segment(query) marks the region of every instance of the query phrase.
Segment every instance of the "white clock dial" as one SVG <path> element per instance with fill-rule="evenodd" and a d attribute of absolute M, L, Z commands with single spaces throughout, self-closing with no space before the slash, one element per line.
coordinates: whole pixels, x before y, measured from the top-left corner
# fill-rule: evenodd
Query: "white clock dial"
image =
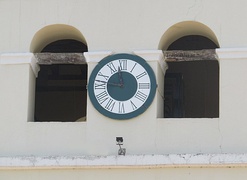
<path fill-rule="evenodd" d="M 127 58 L 106 59 L 103 63 L 98 65 L 93 72 L 90 78 L 89 89 L 89 94 L 91 99 L 93 103 L 99 111 L 107 114 L 107 115 L 111 114 L 118 119 L 126 119 L 133 116 L 134 117 L 135 112 L 139 113 L 140 109 L 146 108 L 145 104 L 152 99 L 155 93 L 156 83 L 154 75 L 151 68 L 148 65 L 143 59 L 139 60 L 140 57 L 131 55 L 127 55 L 128 58 Z M 124 56 L 127 54 L 120 54 L 120 57 Z M 133 56 L 135 58 L 129 58 Z"/>
<path fill-rule="evenodd" d="M 148 97 L 150 92 L 150 79 L 148 74 L 144 67 L 138 63 L 134 61 L 126 59 L 115 60 L 110 62 L 106 64 L 100 69 L 95 78 L 94 85 L 94 93 L 96 98 L 98 102 L 104 109 L 113 113 L 119 114 L 123 114 L 132 112 L 138 109 L 144 104 Z M 119 97 L 118 98 L 118 94 L 123 96 Z M 110 91 L 114 88 L 114 92 Z M 116 91 L 118 92 L 116 96 Z"/>

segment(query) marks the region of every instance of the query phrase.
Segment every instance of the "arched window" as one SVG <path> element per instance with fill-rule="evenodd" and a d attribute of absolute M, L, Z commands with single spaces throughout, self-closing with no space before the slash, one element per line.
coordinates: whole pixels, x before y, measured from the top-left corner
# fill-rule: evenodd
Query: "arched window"
<path fill-rule="evenodd" d="M 71 63 L 68 62 L 70 56 L 73 56 L 73 53 L 77 53 L 81 54 L 87 51 L 87 45 L 79 41 L 72 39 L 61 39 L 52 42 L 45 46 L 40 52 L 46 55 L 44 56 L 43 60 L 50 62 L 48 64 L 44 63 L 40 63 L 40 70 L 37 77 L 36 82 L 35 105 L 35 121 L 42 122 L 58 121 L 63 122 L 86 121 L 87 94 L 86 88 L 87 80 L 87 63 L 77 63 L 76 59 L 75 62 Z M 51 60 L 51 57 L 62 58 L 57 62 Z"/>
<path fill-rule="evenodd" d="M 165 85 L 164 89 L 165 95 L 165 108 L 164 113 L 166 118 L 214 118 L 219 117 L 219 66 L 217 60 L 210 60 L 204 57 L 203 60 L 183 61 L 168 61 L 168 69 L 165 76 Z M 186 35 L 176 40 L 170 44 L 166 50 L 169 51 L 174 51 L 179 50 L 188 51 L 208 49 L 214 49 L 218 47 L 213 41 L 206 37 L 199 35 Z"/>

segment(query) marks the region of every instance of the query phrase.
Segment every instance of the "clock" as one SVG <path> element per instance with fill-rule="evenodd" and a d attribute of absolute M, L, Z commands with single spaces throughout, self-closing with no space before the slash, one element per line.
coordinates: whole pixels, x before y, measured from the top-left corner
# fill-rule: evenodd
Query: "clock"
<path fill-rule="evenodd" d="M 119 120 L 130 119 L 139 115 L 145 111 L 149 107 L 152 102 L 156 92 L 156 86 L 157 88 L 156 79 L 154 73 L 152 69 L 146 61 L 142 58 L 138 56 L 130 54 L 115 54 L 106 57 L 99 62 L 92 72 L 89 79 L 88 88 L 89 97 L 92 103 L 97 110 L 102 114 L 110 118 Z"/>

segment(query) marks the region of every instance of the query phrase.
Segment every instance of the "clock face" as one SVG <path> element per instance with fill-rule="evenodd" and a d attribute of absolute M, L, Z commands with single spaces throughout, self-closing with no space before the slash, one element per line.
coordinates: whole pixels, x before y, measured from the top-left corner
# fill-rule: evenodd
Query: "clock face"
<path fill-rule="evenodd" d="M 90 77 L 88 86 L 89 96 L 94 106 L 100 113 L 113 119 L 129 119 L 139 115 L 145 111 L 151 103 L 154 97 L 156 90 L 156 81 L 155 76 L 151 67 L 147 64 L 145 60 L 138 56 L 127 54 L 118 54 L 109 56 L 100 61 L 98 65 L 94 69 Z"/>

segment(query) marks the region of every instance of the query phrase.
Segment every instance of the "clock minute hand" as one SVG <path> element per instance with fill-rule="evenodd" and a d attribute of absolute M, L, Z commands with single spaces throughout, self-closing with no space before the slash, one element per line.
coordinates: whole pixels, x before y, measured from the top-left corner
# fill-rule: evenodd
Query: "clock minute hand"
<path fill-rule="evenodd" d="M 118 75 L 120 83 L 121 86 L 125 85 L 124 84 L 122 76 L 122 73 L 119 66 L 118 68 Z"/>

